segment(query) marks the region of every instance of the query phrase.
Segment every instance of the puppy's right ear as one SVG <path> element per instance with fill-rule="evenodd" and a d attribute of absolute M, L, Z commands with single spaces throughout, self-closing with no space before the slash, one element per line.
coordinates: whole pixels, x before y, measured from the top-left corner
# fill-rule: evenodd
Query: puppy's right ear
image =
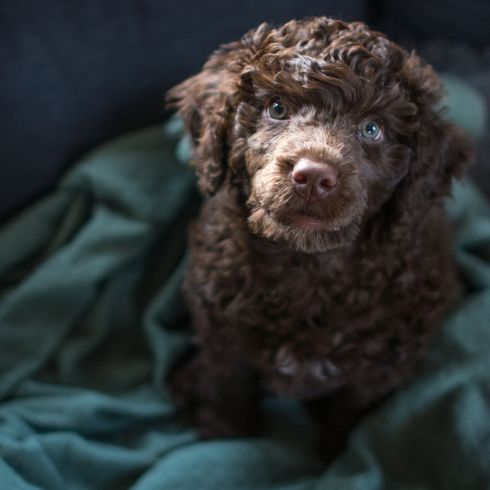
<path fill-rule="evenodd" d="M 169 91 L 166 98 L 167 107 L 177 109 L 184 122 L 185 127 L 192 139 L 192 152 L 191 163 L 197 168 L 199 189 L 205 194 L 212 195 L 217 191 L 224 179 L 226 171 L 226 136 L 230 112 L 231 96 L 235 90 L 234 83 L 235 78 L 226 66 L 230 52 L 226 53 L 217 52 L 208 62 L 200 73 L 186 80 Z"/>
<path fill-rule="evenodd" d="M 257 49 L 271 31 L 271 27 L 265 23 L 248 32 L 241 40 L 224 45 L 210 57 L 200 73 L 186 80 L 169 91 L 166 98 L 167 107 L 177 109 L 192 139 L 193 147 L 191 162 L 197 169 L 199 189 L 205 194 L 212 195 L 218 190 L 225 177 L 227 169 L 227 136 L 233 114 L 233 96 L 237 90 L 242 70 L 253 57 Z"/>

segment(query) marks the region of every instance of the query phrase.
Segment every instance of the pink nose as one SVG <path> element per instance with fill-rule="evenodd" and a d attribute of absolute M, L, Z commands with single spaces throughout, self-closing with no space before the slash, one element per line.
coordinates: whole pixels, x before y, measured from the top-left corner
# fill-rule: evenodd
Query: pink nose
<path fill-rule="evenodd" d="M 301 158 L 295 164 L 291 175 L 294 187 L 300 196 L 308 200 L 317 200 L 322 199 L 328 195 L 337 185 L 338 181 L 338 171 L 332 166 L 325 162 L 311 160 L 307 158 Z"/>

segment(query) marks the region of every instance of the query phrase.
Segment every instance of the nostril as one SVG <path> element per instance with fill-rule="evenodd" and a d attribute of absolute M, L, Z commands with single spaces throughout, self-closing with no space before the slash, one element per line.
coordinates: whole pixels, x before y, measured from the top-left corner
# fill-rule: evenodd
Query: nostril
<path fill-rule="evenodd" d="M 293 181 L 297 184 L 306 184 L 308 179 L 306 174 L 300 171 L 293 171 L 292 175 Z"/>
<path fill-rule="evenodd" d="M 336 187 L 338 183 L 338 171 L 332 166 L 328 164 L 324 164 L 321 173 L 319 177 L 318 184 L 320 189 L 328 191 Z"/>
<path fill-rule="evenodd" d="M 335 176 L 330 176 L 323 178 L 320 182 L 320 186 L 325 189 L 330 189 L 334 188 L 337 184 L 337 177 Z"/>

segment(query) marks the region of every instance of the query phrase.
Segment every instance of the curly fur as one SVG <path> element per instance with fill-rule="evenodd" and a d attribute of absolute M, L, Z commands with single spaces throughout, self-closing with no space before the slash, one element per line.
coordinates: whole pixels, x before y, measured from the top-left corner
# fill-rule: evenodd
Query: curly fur
<path fill-rule="evenodd" d="M 204 438 L 255 434 L 260 426 L 259 397 L 265 391 L 306 400 L 313 414 L 321 419 L 331 453 L 338 450 L 348 431 L 359 416 L 399 386 L 408 376 L 439 327 L 457 292 L 449 229 L 442 207 L 453 176 L 460 176 L 472 153 L 468 139 L 433 108 L 441 99 L 441 84 L 431 67 L 361 22 L 348 23 L 323 17 L 289 22 L 276 30 L 265 23 L 215 52 L 200 72 L 169 92 L 168 105 L 178 109 L 194 142 L 192 162 L 198 173 L 200 190 L 208 196 L 198 221 L 189 230 L 191 257 L 184 288 L 194 323 L 197 354 L 175 370 L 170 381 L 176 399 L 191 409 Z M 295 163 L 302 157 L 328 162 L 338 173 L 338 187 L 330 198 L 312 202 L 294 192 L 290 174 Z M 374 119 L 384 129 L 382 142 L 366 141 L 359 134 L 360 123 Z M 278 97 L 290 111 L 285 120 L 271 120 L 266 109 Z"/>

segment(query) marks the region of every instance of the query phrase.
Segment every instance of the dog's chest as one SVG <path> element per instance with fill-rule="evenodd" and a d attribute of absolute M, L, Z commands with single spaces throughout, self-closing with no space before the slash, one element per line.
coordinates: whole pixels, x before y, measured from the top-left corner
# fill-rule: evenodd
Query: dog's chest
<path fill-rule="evenodd" d="M 353 280 L 353 275 L 349 265 L 340 260 L 322 264 L 314 261 L 292 261 L 287 263 L 272 261 L 257 263 L 252 267 L 250 285 L 238 294 L 243 299 L 237 303 L 243 307 L 234 312 L 233 321 L 237 328 L 239 337 L 248 339 L 241 345 L 253 344 L 257 349 L 251 349 L 253 361 L 266 373 L 267 387 L 273 392 L 302 396 L 311 396 L 335 388 L 342 379 L 341 369 L 332 355 L 345 341 L 346 326 L 352 323 L 352 317 L 359 308 L 366 307 L 358 284 Z"/>
<path fill-rule="evenodd" d="M 352 270 L 352 266 L 341 259 L 335 259 L 330 261 L 322 261 L 308 260 L 256 265 L 253 276 L 257 279 L 253 282 L 256 289 L 253 294 L 258 298 L 257 306 L 277 319 L 281 317 L 296 318 L 300 323 L 325 327 L 334 314 L 338 317 L 341 311 L 357 309 L 363 306 L 363 290 Z M 259 296 L 257 289 L 262 290 Z"/>
<path fill-rule="evenodd" d="M 377 293 L 361 282 L 351 263 L 340 259 L 326 261 L 308 260 L 303 259 L 250 261 L 245 274 L 247 278 L 236 292 L 227 309 L 229 323 L 236 325 L 238 329 L 252 330 L 265 337 L 299 340 L 303 337 L 314 335 L 324 335 L 333 338 L 338 331 L 345 330 L 345 325 L 352 322 L 352 318 L 372 307 L 372 302 Z"/>

